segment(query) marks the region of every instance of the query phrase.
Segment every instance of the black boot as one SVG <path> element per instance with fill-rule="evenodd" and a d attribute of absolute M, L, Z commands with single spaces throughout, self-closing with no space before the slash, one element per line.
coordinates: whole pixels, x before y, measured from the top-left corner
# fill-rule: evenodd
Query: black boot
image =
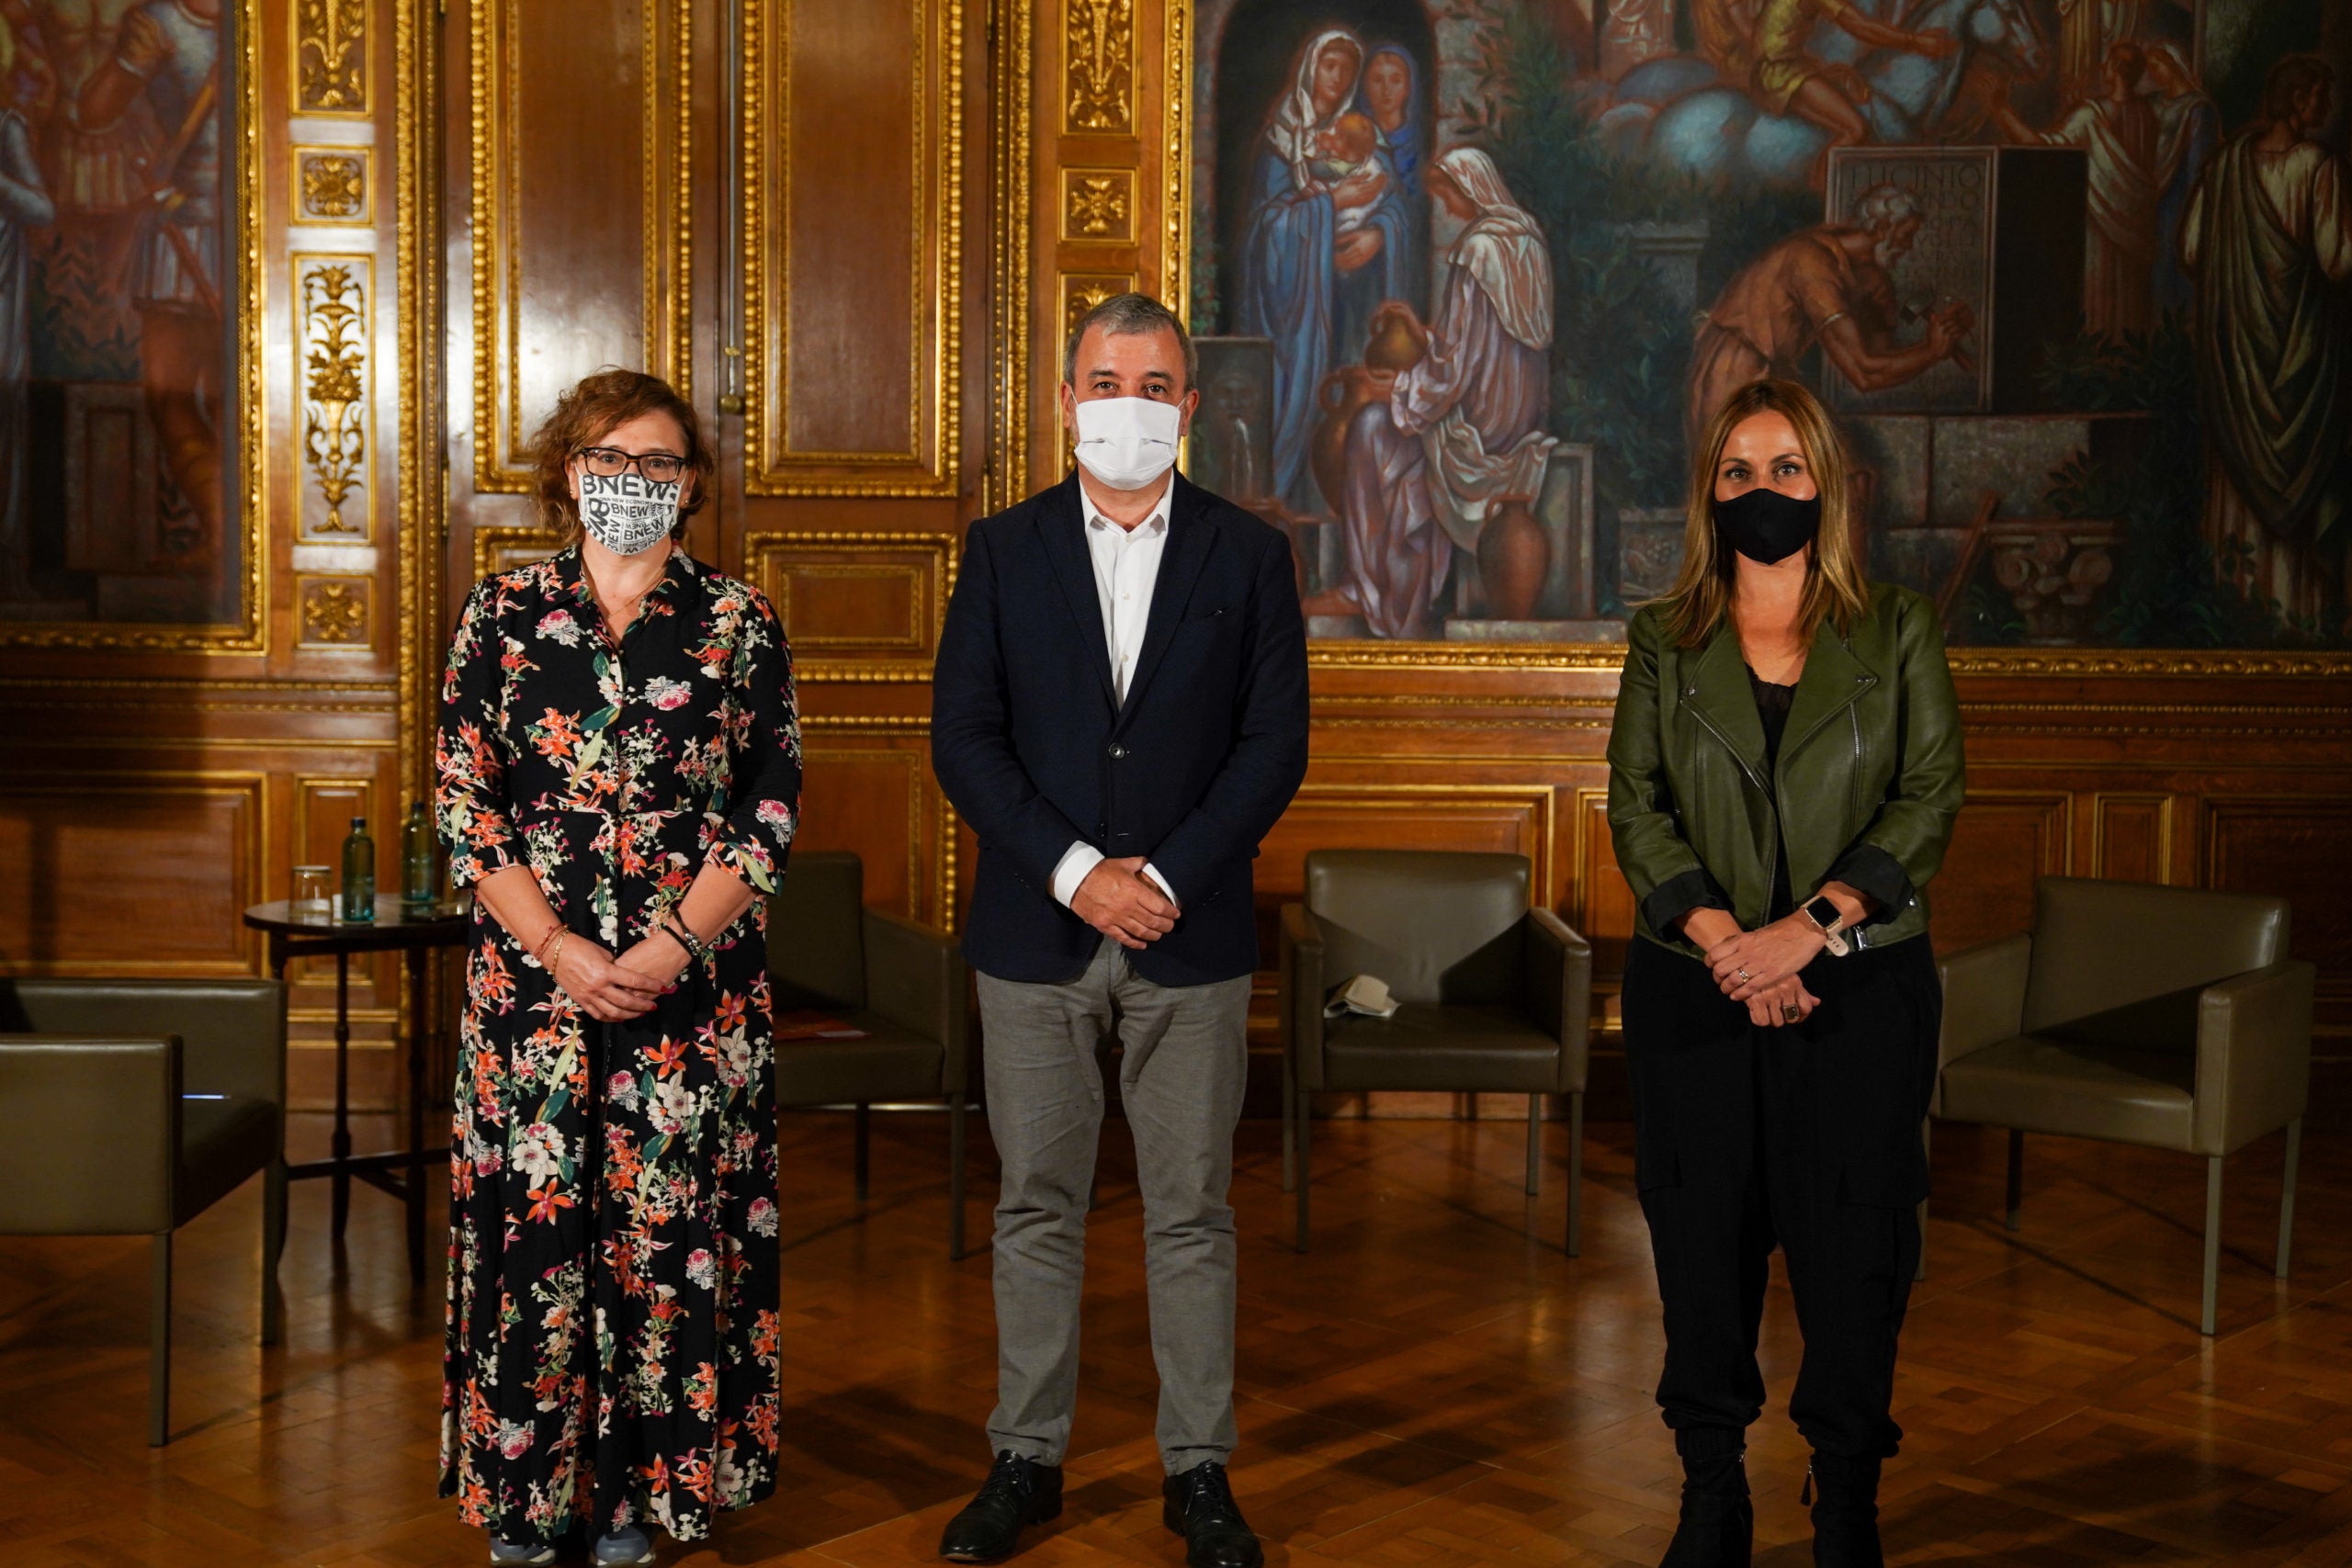
<path fill-rule="evenodd" d="M 1691 1428 L 1676 1432 L 1676 1444 L 1685 1472 L 1678 1527 L 1659 1568 L 1748 1568 L 1752 1546 L 1753 1510 L 1744 1467 L 1744 1433 L 1725 1428 Z"/>
<path fill-rule="evenodd" d="M 970 1504 L 952 1517 L 943 1534 L 939 1554 L 952 1562 L 994 1562 L 1014 1552 L 1023 1525 L 1047 1521 L 1058 1516 L 1062 1502 L 1062 1472 L 1059 1466 L 1044 1465 L 1007 1450 L 999 1453 L 989 1477 Z"/>
<path fill-rule="evenodd" d="M 1817 1568 L 1883 1568 L 1884 1561 L 1877 1527 L 1877 1492 L 1883 1461 L 1879 1457 L 1857 1458 L 1815 1452 L 1807 1483 L 1812 1495 L 1811 1515 L 1815 1531 L 1814 1560 Z"/>

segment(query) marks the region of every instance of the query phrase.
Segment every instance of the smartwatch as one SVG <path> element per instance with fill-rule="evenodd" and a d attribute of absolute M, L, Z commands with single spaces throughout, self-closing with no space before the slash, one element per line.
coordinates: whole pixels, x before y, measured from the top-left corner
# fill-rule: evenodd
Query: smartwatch
<path fill-rule="evenodd" d="M 1835 957 L 1844 957 L 1850 952 L 1849 945 L 1838 931 L 1840 913 L 1835 903 L 1825 896 L 1817 896 L 1801 907 L 1801 911 L 1824 935 L 1827 951 Z"/>

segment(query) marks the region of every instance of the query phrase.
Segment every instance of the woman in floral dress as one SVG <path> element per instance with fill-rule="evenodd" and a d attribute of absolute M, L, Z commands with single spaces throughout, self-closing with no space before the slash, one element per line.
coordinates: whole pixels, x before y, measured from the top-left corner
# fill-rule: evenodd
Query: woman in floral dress
<path fill-rule="evenodd" d="M 676 543 L 714 466 L 693 410 L 655 377 L 606 370 L 575 386 L 537 436 L 538 502 L 568 547 L 558 556 L 483 580 L 469 597 L 451 644 L 437 742 L 438 820 L 458 882 L 476 894 L 457 1096 L 441 1490 L 491 1533 L 492 1562 L 550 1562 L 559 1540 L 584 1526 L 597 1563 L 652 1562 L 649 1524 L 684 1540 L 707 1536 L 716 1511 L 750 1506 L 774 1489 L 778 1438 L 776 1151 L 763 896 L 777 888 L 796 824 L 801 763 L 789 650 L 775 611 L 758 592 L 693 561 Z"/>

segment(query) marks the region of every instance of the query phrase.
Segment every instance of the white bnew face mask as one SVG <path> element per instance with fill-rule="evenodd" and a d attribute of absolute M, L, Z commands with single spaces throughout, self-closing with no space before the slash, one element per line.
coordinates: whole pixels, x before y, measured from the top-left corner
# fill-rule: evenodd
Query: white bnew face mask
<path fill-rule="evenodd" d="M 1178 404 L 1140 398 L 1114 398 L 1076 402 L 1076 460 L 1102 484 L 1117 491 L 1135 491 L 1151 484 L 1173 467 L 1177 459 L 1182 421 Z"/>
<path fill-rule="evenodd" d="M 655 483 L 631 468 L 615 476 L 598 476 L 582 468 L 578 471 L 578 503 L 583 530 L 600 544 L 618 555 L 634 556 L 665 538 L 677 523 L 684 480 Z"/>

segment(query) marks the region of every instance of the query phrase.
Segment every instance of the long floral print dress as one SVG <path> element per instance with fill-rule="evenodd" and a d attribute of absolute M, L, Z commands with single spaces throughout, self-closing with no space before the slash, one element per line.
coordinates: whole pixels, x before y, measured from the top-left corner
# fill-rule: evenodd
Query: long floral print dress
<path fill-rule="evenodd" d="M 594 1021 L 476 901 L 456 1099 L 441 1487 L 469 1520 L 518 1543 L 649 1521 L 684 1540 L 707 1535 L 714 1511 L 749 1506 L 773 1490 L 778 1445 L 777 1181 L 764 900 L 758 897 L 648 1015 L 616 1025 Z M 617 646 L 609 638 L 575 550 L 482 581 L 469 597 L 450 648 L 437 746 L 437 819 L 459 885 L 524 863 L 565 926 L 618 953 L 647 934 L 707 862 L 728 866 L 762 895 L 777 887 L 795 828 L 801 765 L 789 649 L 774 609 L 759 592 L 675 554 Z"/>

